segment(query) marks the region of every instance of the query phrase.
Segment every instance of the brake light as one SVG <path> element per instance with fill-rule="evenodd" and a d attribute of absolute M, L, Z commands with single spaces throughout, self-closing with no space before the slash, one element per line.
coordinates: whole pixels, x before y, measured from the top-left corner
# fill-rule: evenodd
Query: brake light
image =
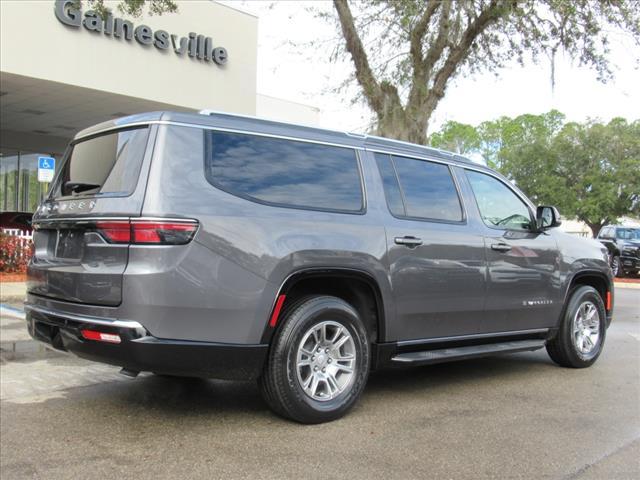
<path fill-rule="evenodd" d="M 121 339 L 119 335 L 115 334 L 111 334 L 97 331 L 84 329 L 80 331 L 84 339 L 99 341 L 110 343 L 114 343 L 118 344 L 121 343 Z"/>
<path fill-rule="evenodd" d="M 98 230 L 105 238 L 110 243 L 129 243 L 131 238 L 131 231 L 129 221 L 124 221 L 122 222 L 98 222 L 96 226 Z"/>
<path fill-rule="evenodd" d="M 171 245 L 186 244 L 191 240 L 197 229 L 197 223 L 191 223 L 155 222 L 135 221 L 132 224 L 133 243 L 138 244 L 173 244 Z"/>
<path fill-rule="evenodd" d="M 197 230 L 198 224 L 195 220 L 181 221 L 173 221 L 169 220 L 165 221 L 147 220 L 132 220 L 130 221 L 96 222 L 96 229 L 109 243 L 126 244 L 179 245 L 190 243 Z"/>

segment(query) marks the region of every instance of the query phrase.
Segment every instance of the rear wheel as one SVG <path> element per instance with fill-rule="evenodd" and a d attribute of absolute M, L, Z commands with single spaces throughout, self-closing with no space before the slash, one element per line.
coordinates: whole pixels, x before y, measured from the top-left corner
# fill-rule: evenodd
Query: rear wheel
<path fill-rule="evenodd" d="M 546 347 L 549 354 L 553 361 L 564 367 L 579 368 L 587 367 L 595 363 L 601 352 L 604 344 L 606 332 L 606 314 L 603 301 L 599 294 L 592 286 L 580 286 L 572 291 L 556 337 L 549 342 Z"/>
<path fill-rule="evenodd" d="M 356 403 L 365 386 L 369 369 L 369 346 L 365 329 L 356 310 L 349 304 L 341 299 L 329 296 L 305 297 L 294 304 L 285 312 L 281 326 L 273 341 L 265 368 L 259 382 L 260 389 L 266 401 L 275 412 L 283 416 L 302 423 L 319 423 L 333 420 L 342 416 Z"/>

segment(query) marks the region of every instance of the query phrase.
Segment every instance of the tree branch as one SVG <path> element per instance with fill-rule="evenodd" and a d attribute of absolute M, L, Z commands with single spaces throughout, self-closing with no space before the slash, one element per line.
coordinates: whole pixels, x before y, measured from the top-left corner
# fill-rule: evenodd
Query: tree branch
<path fill-rule="evenodd" d="M 442 3 L 438 0 L 432 0 L 427 6 L 423 14 L 412 30 L 410 36 L 410 50 L 412 61 L 413 72 L 411 89 L 410 89 L 408 105 L 413 105 L 417 106 L 421 103 L 419 99 L 427 91 L 428 70 L 423 57 L 423 51 L 422 46 L 427 29 L 433 16 Z M 442 31 L 442 19 L 448 17 L 449 12 L 451 5 L 449 0 L 446 0 L 444 4 L 440 19 L 440 25 L 438 39 L 442 37 L 446 38 Z M 431 52 L 432 48 L 429 48 L 428 56 Z"/>
<path fill-rule="evenodd" d="M 458 45 L 452 47 L 447 58 L 442 66 L 435 76 L 433 86 L 429 93 L 429 97 L 427 101 L 427 109 L 429 113 L 433 112 L 439 101 L 444 95 L 445 88 L 449 80 L 455 72 L 460 64 L 466 57 L 472 44 L 475 40 L 489 25 L 497 20 L 503 7 L 501 0 L 491 0 L 488 6 L 469 24 L 464 32 Z"/>
<path fill-rule="evenodd" d="M 346 45 L 346 49 L 351 55 L 355 67 L 357 80 L 362 87 L 364 95 L 372 109 L 378 114 L 382 111 L 384 102 L 384 94 L 369 64 L 368 58 L 356 28 L 352 14 L 349 6 L 347 0 L 334 0 L 333 3 L 338 15 Z"/>

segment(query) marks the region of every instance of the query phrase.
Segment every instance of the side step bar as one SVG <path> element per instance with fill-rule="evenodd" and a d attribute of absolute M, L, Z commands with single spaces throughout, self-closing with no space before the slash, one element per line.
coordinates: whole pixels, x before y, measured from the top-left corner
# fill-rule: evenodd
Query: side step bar
<path fill-rule="evenodd" d="M 402 364 L 407 366 L 431 364 L 451 361 L 462 360 L 496 354 L 508 353 L 512 353 L 537 350 L 545 346 L 546 341 L 542 339 L 535 339 L 533 340 L 525 340 L 470 346 L 404 353 L 398 354 L 391 358 L 392 364 Z"/>

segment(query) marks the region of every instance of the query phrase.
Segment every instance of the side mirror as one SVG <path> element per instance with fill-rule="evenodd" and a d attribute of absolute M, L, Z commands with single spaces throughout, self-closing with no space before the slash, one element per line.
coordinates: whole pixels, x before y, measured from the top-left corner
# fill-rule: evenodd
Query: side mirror
<path fill-rule="evenodd" d="M 562 221 L 559 212 L 556 207 L 550 206 L 537 206 L 536 219 L 537 226 L 539 231 L 546 230 L 550 228 L 561 226 Z"/>

